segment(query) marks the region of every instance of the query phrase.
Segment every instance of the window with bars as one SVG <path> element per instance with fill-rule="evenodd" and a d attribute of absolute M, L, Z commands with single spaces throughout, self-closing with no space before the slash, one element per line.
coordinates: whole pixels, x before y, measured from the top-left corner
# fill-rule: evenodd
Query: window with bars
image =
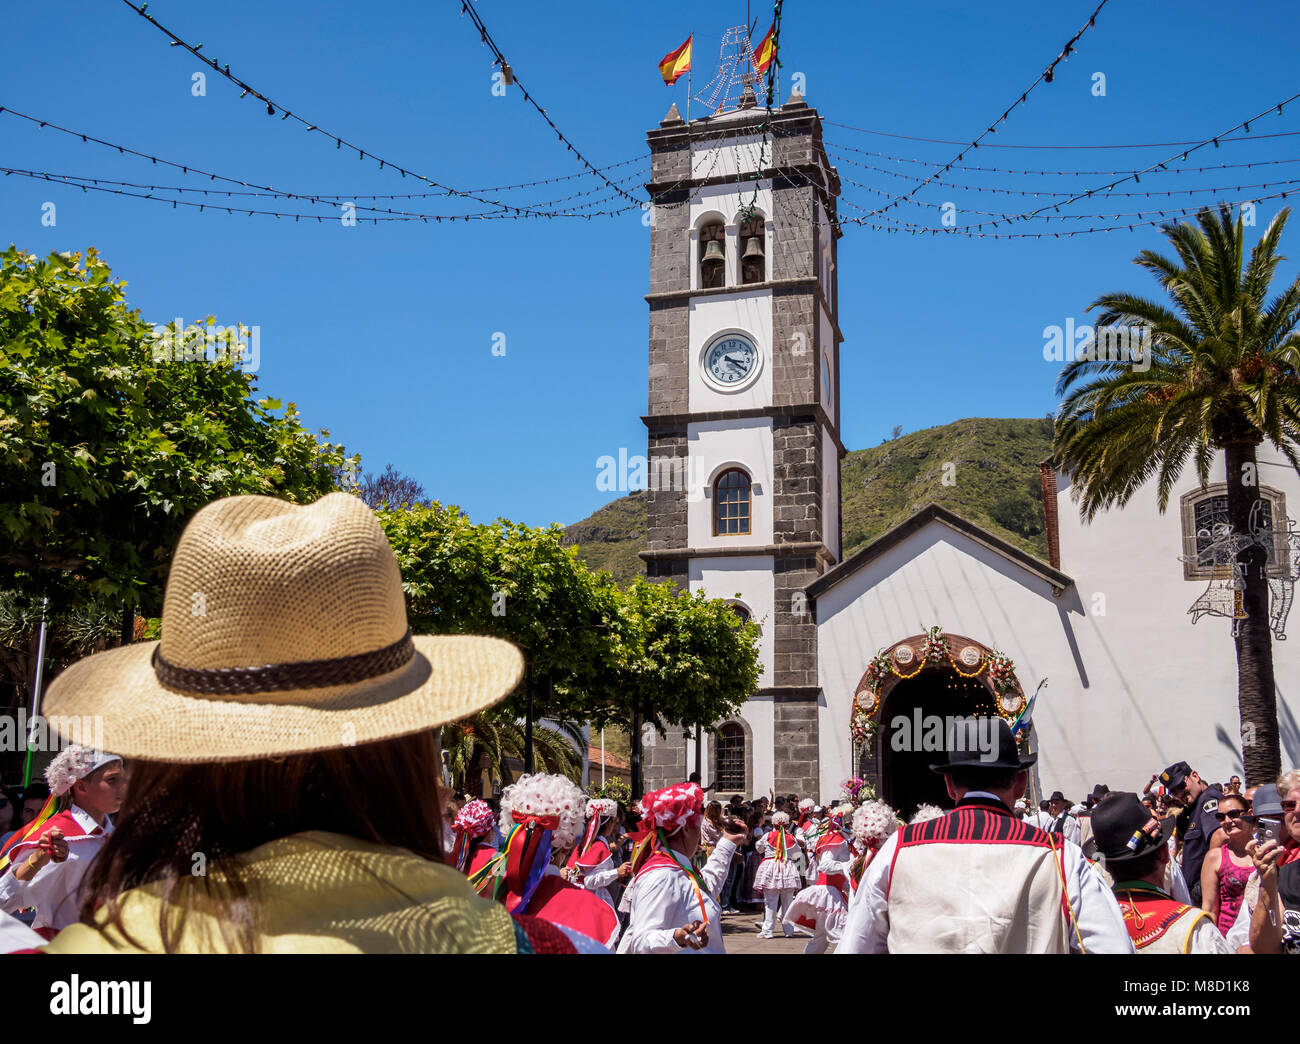
<path fill-rule="evenodd" d="M 745 792 L 747 787 L 745 771 L 745 737 L 743 728 L 739 724 L 730 723 L 723 726 L 715 740 L 714 782 L 719 790 Z"/>
<path fill-rule="evenodd" d="M 1225 539 L 1231 532 L 1225 484 L 1218 483 L 1207 491 L 1196 490 L 1182 497 L 1182 515 L 1185 579 L 1194 580 L 1231 578 L 1236 557 L 1231 546 Z M 1256 526 L 1272 530 L 1277 519 L 1283 525 L 1286 515 L 1284 496 L 1279 491 L 1261 487 Z M 1289 571 L 1286 538 L 1275 533 L 1274 539 L 1268 546 L 1268 576 L 1279 576 Z"/>
<path fill-rule="evenodd" d="M 751 483 L 748 474 L 739 469 L 729 469 L 719 476 L 714 487 L 714 535 L 748 535 L 751 531 Z"/>

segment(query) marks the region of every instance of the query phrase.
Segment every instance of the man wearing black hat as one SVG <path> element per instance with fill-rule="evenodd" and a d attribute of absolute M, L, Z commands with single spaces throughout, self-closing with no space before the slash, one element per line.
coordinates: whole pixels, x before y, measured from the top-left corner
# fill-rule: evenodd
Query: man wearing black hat
<path fill-rule="evenodd" d="M 1134 953 L 1115 898 L 1074 843 L 1015 818 L 1010 809 L 1025 792 L 1035 755 L 1020 757 L 1008 723 L 999 718 L 958 719 L 949 734 L 947 759 L 931 768 L 942 775 L 956 808 L 945 816 L 905 826 L 892 835 L 869 864 L 855 894 L 837 953 L 898 952 L 1020 953 L 1078 952 Z"/>
<path fill-rule="evenodd" d="M 1224 797 L 1220 790 L 1202 781 L 1198 774 L 1183 760 L 1172 765 L 1160 774 L 1159 780 L 1178 802 L 1185 806 L 1186 828 L 1182 835 L 1182 873 L 1187 882 L 1193 903 L 1197 905 L 1201 904 L 1201 868 L 1212 836 L 1218 828 L 1216 814 L 1219 800 Z"/>
<path fill-rule="evenodd" d="M 1077 819 L 1069 812 L 1073 806 L 1073 802 L 1063 796 L 1061 791 L 1055 790 L 1048 799 L 1048 811 L 1052 818 L 1050 824 L 1046 829 L 1050 832 L 1064 836 L 1076 844 L 1080 844 L 1079 825 Z"/>
<path fill-rule="evenodd" d="M 1162 887 L 1170 856 L 1167 844 L 1173 820 L 1159 821 L 1133 793 L 1118 792 L 1105 797 L 1094 809 L 1092 817 L 1093 840 L 1084 849 L 1091 857 L 1100 857 L 1115 881 L 1113 886 L 1129 936 L 1140 953 L 1225 954 L 1233 952 L 1205 910 L 1175 901 Z"/>

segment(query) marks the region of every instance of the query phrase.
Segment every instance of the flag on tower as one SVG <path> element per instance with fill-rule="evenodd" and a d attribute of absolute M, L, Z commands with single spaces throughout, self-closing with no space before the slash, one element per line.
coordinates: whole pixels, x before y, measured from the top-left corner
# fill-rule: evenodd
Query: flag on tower
<path fill-rule="evenodd" d="M 760 75 L 766 72 L 772 63 L 775 56 L 775 46 L 774 37 L 776 26 L 775 20 L 768 32 L 754 51 L 754 67 Z"/>
<path fill-rule="evenodd" d="M 659 70 L 666 85 L 673 85 L 679 77 L 691 69 L 691 60 L 693 32 L 684 43 L 664 57 L 659 64 Z"/>

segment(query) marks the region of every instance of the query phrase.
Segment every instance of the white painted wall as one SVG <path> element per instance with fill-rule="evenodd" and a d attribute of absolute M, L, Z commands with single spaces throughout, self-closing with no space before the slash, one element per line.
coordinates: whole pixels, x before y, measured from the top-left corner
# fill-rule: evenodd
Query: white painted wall
<path fill-rule="evenodd" d="M 766 795 L 774 785 L 774 712 L 771 697 L 756 697 L 746 702 L 742 709 L 742 716 L 752 729 L 754 779 L 751 787 L 752 793 L 746 796 Z"/>
<path fill-rule="evenodd" d="M 1050 585 L 942 523 L 934 521 L 817 599 L 819 676 L 825 697 L 819 720 L 822 792 L 828 796 L 838 792 L 839 784 L 852 773 L 852 755 L 849 728 L 853 694 L 870 658 L 881 649 L 936 624 L 1002 650 L 1016 662 L 1021 685 L 1030 693 L 1044 674 L 1053 678 L 1039 704 L 1068 696 L 1068 678 L 1061 675 L 1071 661 L 1068 633 L 1079 628 L 1079 613 L 1070 611 L 1068 594 L 1059 600 L 1052 597 Z M 1055 786 L 1082 786 L 1064 778 Z"/>
<path fill-rule="evenodd" d="M 773 660 L 773 612 L 774 584 L 771 556 L 692 559 L 689 566 L 689 590 L 693 592 L 702 590 L 710 597 L 742 602 L 748 608 L 752 620 L 760 624 L 761 631 L 758 644 L 762 672 L 758 683 L 760 688 L 770 683 Z"/>
<path fill-rule="evenodd" d="M 825 540 L 838 562 L 842 553 L 841 546 L 840 500 L 839 493 L 840 474 L 838 448 L 828 432 L 822 429 L 823 489 L 823 515 L 825 530 Z"/>
<path fill-rule="evenodd" d="M 738 290 L 734 293 L 692 299 L 688 320 L 689 346 L 688 403 L 691 412 L 744 409 L 770 405 L 773 400 L 772 329 L 772 295 L 770 290 L 756 291 Z M 734 391 L 723 391 L 708 383 L 703 374 L 701 353 L 718 335 L 730 332 L 744 333 L 755 343 L 761 358 L 759 374 L 747 387 Z"/>
<path fill-rule="evenodd" d="M 1062 570 L 1076 578 L 1084 614 L 1079 618 L 1084 667 L 1072 679 L 1068 698 L 1054 690 L 1049 713 L 1038 721 L 1043 743 L 1064 748 L 1066 738 L 1083 729 L 1092 740 L 1081 756 L 1062 751 L 1052 759 L 1062 770 L 1088 773 L 1087 757 L 1105 760 L 1125 786 L 1144 785 L 1150 774 L 1177 760 L 1187 760 L 1207 781 L 1222 781 L 1240 771 L 1236 664 L 1229 619 L 1204 617 L 1194 625 L 1186 611 L 1207 586 L 1206 580 L 1185 580 L 1179 556 L 1183 554 L 1179 500 L 1184 493 L 1201 488 L 1194 476 L 1184 476 L 1163 515 L 1158 512 L 1155 490 L 1148 485 L 1124 509 L 1105 512 L 1088 525 L 1080 518 L 1065 476 L 1058 478 Z M 1300 764 L 1300 612 L 1290 618 L 1290 640 L 1272 643 L 1285 769 Z M 1281 490 L 1293 517 L 1300 509 L 1300 480 L 1283 459 L 1260 448 L 1259 484 Z M 1225 481 L 1221 455 L 1211 474 L 1211 483 Z M 1093 780 L 1115 785 L 1102 774 Z"/>
<path fill-rule="evenodd" d="M 1153 491 L 1142 490 L 1125 510 L 1106 512 L 1089 526 L 1082 523 L 1066 489 L 1058 497 L 1063 570 L 1077 585 L 1055 600 L 1047 584 L 936 521 L 817 599 L 819 673 L 826 700 L 820 721 L 823 787 L 837 786 L 852 765 L 848 723 L 853 692 L 871 654 L 935 623 L 1005 651 L 1014 661 L 1027 694 L 1048 677 L 1035 714 L 1041 785 L 1078 800 L 1098 782 L 1116 789 L 1141 790 L 1153 772 L 1185 759 L 1210 782 L 1241 772 L 1235 660 L 1228 619 L 1204 618 L 1194 627 L 1185 612 L 1207 583 L 1182 579 L 1180 522 L 1176 496 L 1165 516 L 1157 513 Z M 1273 642 L 1285 769 L 1300 762 L 1300 641 Z M 1293 472 L 1263 464 L 1264 484 L 1286 492 L 1288 505 L 1300 503 L 1300 486 Z M 1199 485 L 1192 480 L 1181 482 L 1177 496 Z"/>
<path fill-rule="evenodd" d="M 819 376 L 816 395 L 828 414 L 833 420 L 836 416 L 835 407 L 838 385 L 838 375 L 836 371 L 836 357 L 833 328 L 827 313 L 818 304 L 817 309 L 819 324 L 818 336 L 820 360 L 818 370 L 824 370 L 830 379 L 830 395 L 826 395 L 826 386 Z"/>
<path fill-rule="evenodd" d="M 688 544 L 692 547 L 713 547 L 764 546 L 773 543 L 772 474 L 773 443 L 771 418 L 760 417 L 738 420 L 691 423 L 687 427 L 687 446 L 691 479 L 702 483 L 703 496 L 689 495 L 687 504 Z M 751 475 L 751 533 L 746 535 L 713 536 L 713 478 L 728 465 L 743 466 Z"/>
<path fill-rule="evenodd" d="M 754 172 L 771 163 L 771 141 L 765 145 L 761 133 L 734 138 L 720 142 L 715 141 L 691 144 L 691 161 L 692 177 L 698 179 Z"/>

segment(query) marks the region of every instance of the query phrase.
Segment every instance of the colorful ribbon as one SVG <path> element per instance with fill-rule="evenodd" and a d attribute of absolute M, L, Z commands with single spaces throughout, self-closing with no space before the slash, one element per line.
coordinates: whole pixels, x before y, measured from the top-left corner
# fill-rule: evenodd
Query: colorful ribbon
<path fill-rule="evenodd" d="M 591 847 L 595 842 L 599 834 L 600 829 L 609 818 L 598 814 L 591 817 L 581 840 L 571 851 L 566 861 L 566 867 L 575 867 L 580 859 Z"/>
<path fill-rule="evenodd" d="M 510 914 L 524 913 L 550 862 L 553 831 L 559 826 L 560 816 L 527 814 L 515 811 L 512 816 L 516 824 L 506 837 L 500 858 L 496 861 L 495 882 L 492 897 L 502 902 Z"/>
<path fill-rule="evenodd" d="M 59 797 L 51 793 L 35 818 L 24 828 L 13 835 L 0 851 L 0 875 L 6 870 L 10 863 L 12 847 L 25 841 L 39 831 L 40 827 L 55 814 L 59 801 Z"/>
<path fill-rule="evenodd" d="M 667 836 L 662 828 L 657 828 L 656 833 L 659 846 L 662 852 L 670 858 L 678 868 L 687 874 L 694 888 L 701 915 L 701 921 L 706 926 L 710 923 L 703 897 L 705 891 L 704 882 L 698 871 L 688 861 L 685 866 L 668 844 Z"/>

